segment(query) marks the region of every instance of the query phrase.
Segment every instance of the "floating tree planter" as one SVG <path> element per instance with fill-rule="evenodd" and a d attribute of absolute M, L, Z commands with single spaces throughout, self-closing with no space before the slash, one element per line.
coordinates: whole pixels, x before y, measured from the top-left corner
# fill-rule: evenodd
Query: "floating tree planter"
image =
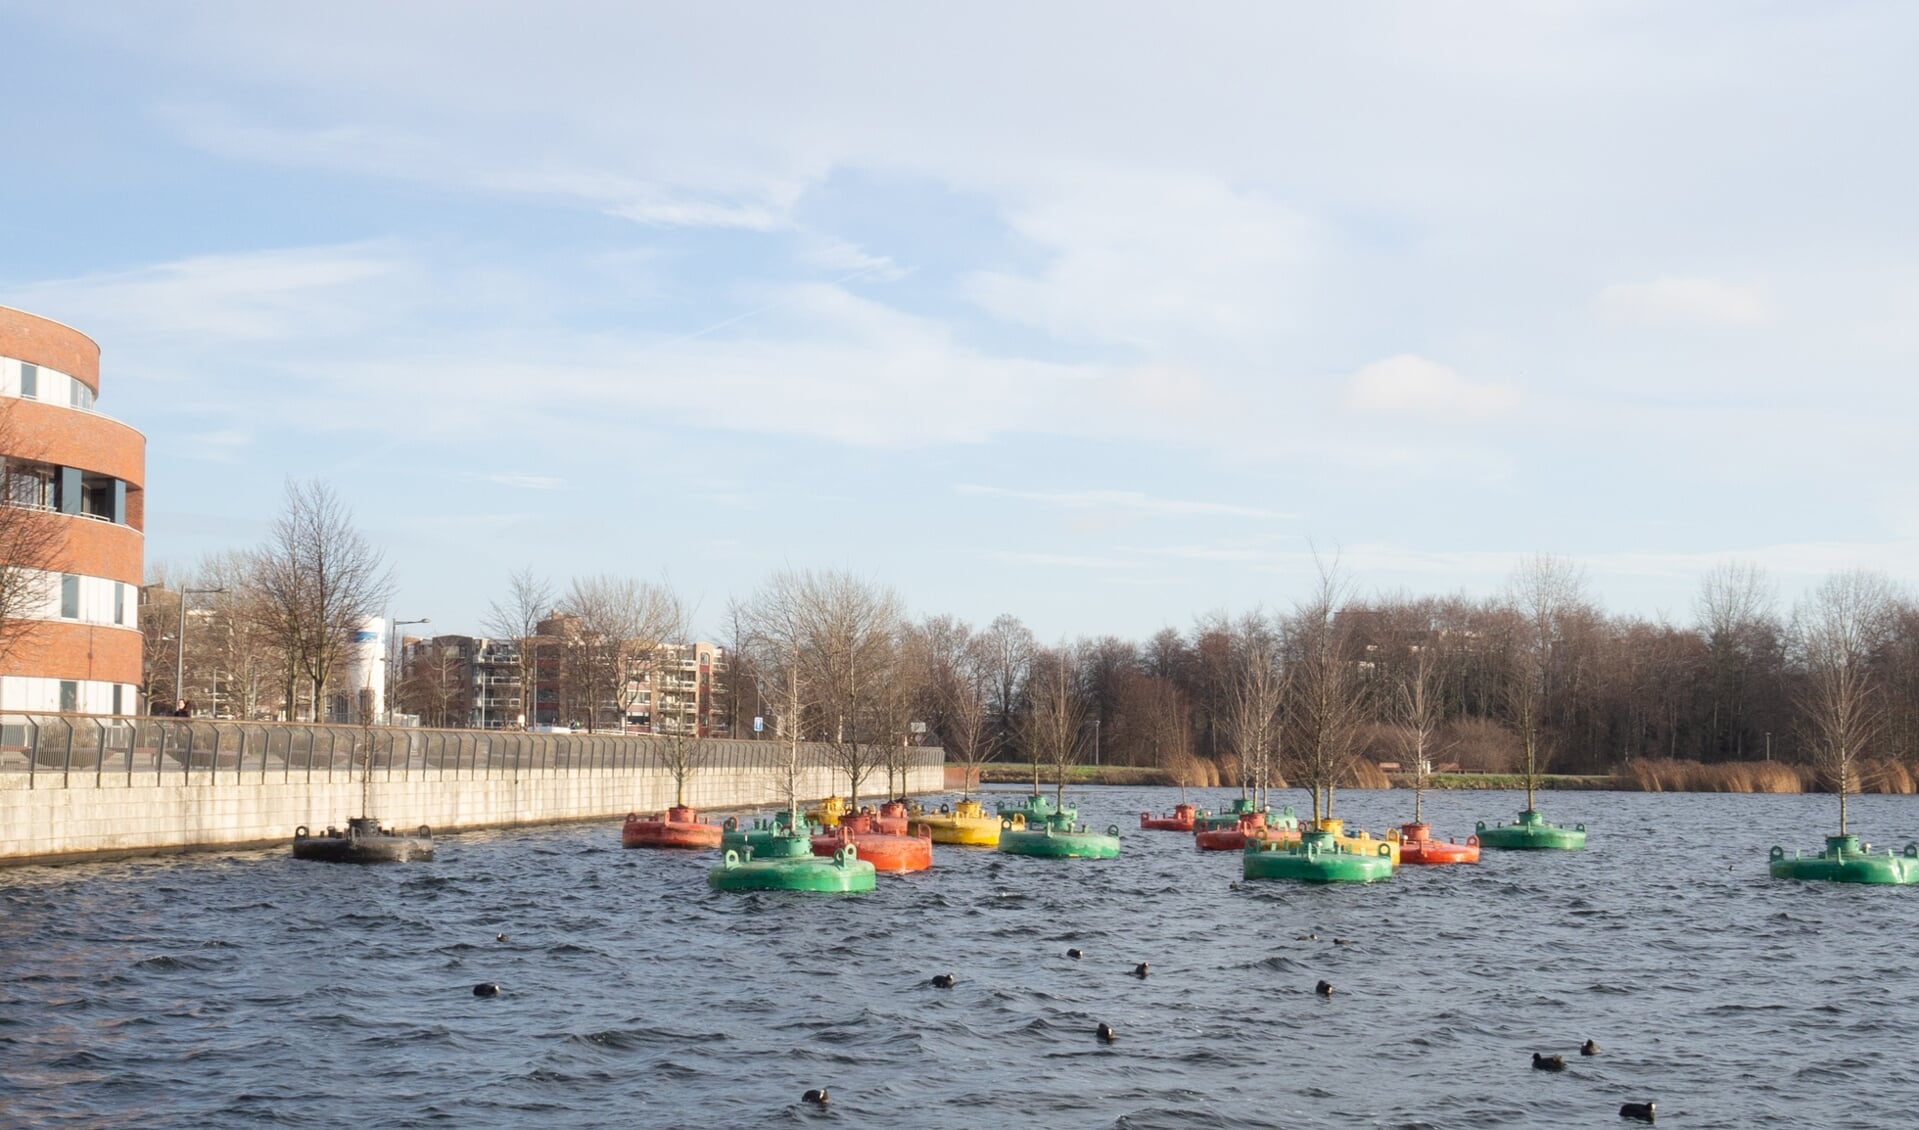
<path fill-rule="evenodd" d="M 310 833 L 305 825 L 296 828 L 292 850 L 294 859 L 308 861 L 358 863 L 380 863 L 433 860 L 434 848 L 431 830 L 424 824 L 412 833 L 382 828 L 375 817 L 350 818 L 345 829 L 328 828 L 322 833 Z"/>
<path fill-rule="evenodd" d="M 1118 824 L 1109 825 L 1104 833 L 1089 830 L 1085 824 L 1074 824 L 1069 817 L 1056 816 L 1035 828 L 1014 814 L 1003 818 L 997 850 L 1010 854 L 1056 858 L 1110 859 L 1119 857 L 1121 849 Z"/>
<path fill-rule="evenodd" d="M 848 844 L 838 849 L 831 858 L 815 857 L 809 854 L 797 857 L 759 860 L 732 850 L 726 852 L 723 862 L 708 871 L 709 886 L 722 891 L 766 890 L 829 893 L 856 893 L 872 891 L 877 886 L 876 869 L 872 864 L 857 858 L 857 847 Z"/>
<path fill-rule="evenodd" d="M 1144 811 L 1140 813 L 1140 829 L 1145 830 L 1160 830 L 1190 832 L 1194 830 L 1194 821 L 1198 815 L 1202 815 L 1193 805 L 1181 802 L 1172 813 L 1161 817 L 1155 817 Z"/>
<path fill-rule="evenodd" d="M 1388 839 L 1398 840 L 1402 863 L 1424 865 L 1475 863 L 1480 859 L 1480 841 L 1477 835 L 1468 836 L 1464 844 L 1450 840 L 1442 841 L 1432 839 L 1430 825 L 1420 822 L 1402 825 L 1399 829 L 1388 832 Z"/>
<path fill-rule="evenodd" d="M 677 805 L 658 818 L 643 817 L 636 813 L 628 813 L 622 829 L 622 842 L 624 847 L 707 849 L 722 847 L 723 829 L 722 825 L 699 822 L 696 809 Z"/>
<path fill-rule="evenodd" d="M 1828 836 L 1825 849 L 1815 856 L 1805 856 L 1796 852 L 1789 858 L 1782 847 L 1773 846 L 1768 856 L 1771 877 L 1799 880 L 1888 885 L 1919 883 L 1919 844 L 1909 843 L 1898 853 L 1873 854 L 1854 834 Z"/>
<path fill-rule="evenodd" d="M 958 845 L 992 847 L 998 845 L 1001 829 L 1001 817 L 987 814 L 978 800 L 967 799 L 950 806 L 942 805 L 937 812 L 916 811 L 913 821 L 915 827 L 923 827 L 929 832 L 933 842 Z"/>
<path fill-rule="evenodd" d="M 1518 822 L 1489 827 L 1483 820 L 1475 826 L 1480 847 L 1500 850 L 1577 850 L 1586 847 L 1586 829 L 1583 822 L 1570 828 L 1549 823 L 1535 810 L 1529 808 L 1519 814 Z"/>
<path fill-rule="evenodd" d="M 1251 880 L 1288 880 L 1318 883 L 1351 882 L 1366 883 L 1390 878 L 1394 870 L 1390 844 L 1376 840 L 1377 849 L 1370 854 L 1345 847 L 1331 832 L 1316 830 L 1303 833 L 1297 841 L 1284 843 L 1250 838 L 1245 845 L 1242 865 L 1244 878 Z"/>
<path fill-rule="evenodd" d="M 1027 827 L 1037 828 L 1058 816 L 1069 822 L 1077 819 L 1077 807 L 1056 802 L 1036 792 L 1016 807 L 1001 802 L 995 805 L 1001 821 L 1016 816 L 1021 817 Z"/>

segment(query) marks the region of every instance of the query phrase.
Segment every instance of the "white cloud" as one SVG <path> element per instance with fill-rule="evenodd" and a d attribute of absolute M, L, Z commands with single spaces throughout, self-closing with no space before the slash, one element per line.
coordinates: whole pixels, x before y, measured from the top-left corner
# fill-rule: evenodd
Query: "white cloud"
<path fill-rule="evenodd" d="M 1030 491 L 961 483 L 954 490 L 960 495 L 1002 497 L 1073 509 L 1096 509 L 1115 510 L 1148 516 L 1206 516 L 1256 518 L 1279 518 L 1285 516 L 1271 510 L 1226 503 L 1160 498 L 1134 491 L 1106 490 L 1059 491 Z"/>
<path fill-rule="evenodd" d="M 1011 564 L 1024 564 L 1060 568 L 1106 570 L 1128 570 L 1142 568 L 1141 562 L 1106 557 L 1014 551 L 995 551 L 991 556 L 996 560 Z"/>
<path fill-rule="evenodd" d="M 556 490 L 565 486 L 565 479 L 559 477 L 517 472 L 484 472 L 480 473 L 466 473 L 458 476 L 462 481 L 488 483 L 496 485 L 533 490 Z"/>
<path fill-rule="evenodd" d="M 1769 310 L 1762 296 L 1754 289 L 1703 277 L 1662 277 L 1651 282 L 1613 285 L 1603 289 L 1596 303 L 1603 321 L 1616 325 L 1731 327 L 1757 324 L 1767 320 Z"/>
<path fill-rule="evenodd" d="M 962 293 L 995 317 L 1039 328 L 1063 340 L 1130 347 L 1153 357 L 1230 354 L 1282 338 L 1297 326 L 1314 248 L 1312 225 L 1296 211 L 1261 193 L 1234 189 L 1214 177 L 1146 173 L 1137 168 L 1104 168 L 1037 182 L 1007 217 L 1012 227 L 1047 257 L 1037 272 L 975 271 L 963 280 Z"/>
<path fill-rule="evenodd" d="M 1512 387 L 1468 381 L 1449 367 L 1416 355 L 1402 354 L 1371 363 L 1351 375 L 1345 383 L 1344 402 L 1350 410 L 1371 414 L 1434 417 L 1456 420 L 1481 419 L 1506 413 L 1518 406 L 1520 395 Z"/>

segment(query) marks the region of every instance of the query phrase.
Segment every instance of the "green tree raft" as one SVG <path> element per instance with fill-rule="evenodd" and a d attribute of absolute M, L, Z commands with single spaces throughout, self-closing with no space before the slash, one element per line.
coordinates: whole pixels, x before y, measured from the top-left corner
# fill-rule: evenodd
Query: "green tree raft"
<path fill-rule="evenodd" d="M 1338 843 L 1332 833 L 1325 831 L 1308 831 L 1297 841 L 1278 841 L 1249 838 L 1243 853 L 1243 877 L 1249 880 L 1289 880 L 1318 883 L 1350 882 L 1365 883 L 1390 878 L 1394 870 L 1389 844 L 1381 843 L 1375 853 L 1356 852 Z"/>
<path fill-rule="evenodd" d="M 763 890 L 834 893 L 870 892 L 876 888 L 876 869 L 872 864 L 858 859 L 856 846 L 847 843 L 830 858 L 810 855 L 762 860 L 752 859 L 750 850 L 744 858 L 738 851 L 727 850 L 723 863 L 708 870 L 708 883 L 715 889 L 725 891 Z"/>
<path fill-rule="evenodd" d="M 1034 793 L 1018 806 L 1012 806 L 1002 802 L 996 803 L 997 814 L 1004 820 L 1016 816 L 1021 817 L 1027 826 L 1036 828 L 1057 817 L 1063 817 L 1067 822 L 1077 819 L 1077 807 L 1073 805 L 1059 805 L 1053 800 L 1041 794 Z"/>
<path fill-rule="evenodd" d="M 1873 854 L 1854 834 L 1828 836 L 1825 849 L 1815 856 L 1805 856 L 1797 852 L 1788 857 L 1781 846 L 1772 847 L 1769 854 L 1770 875 L 1775 878 L 1869 884 L 1893 885 L 1919 882 L 1919 844 L 1909 843 L 1898 854 L 1889 849 L 1883 854 Z"/>
<path fill-rule="evenodd" d="M 734 816 L 724 821 L 721 848 L 741 853 L 743 858 L 750 851 L 752 858 L 760 860 L 811 855 L 811 831 L 803 818 L 794 823 L 787 813 L 781 812 L 770 820 L 756 819 L 751 828 L 742 827 Z"/>
<path fill-rule="evenodd" d="M 1587 832 L 1583 822 L 1571 828 L 1548 823 L 1539 812 L 1530 808 L 1520 813 L 1516 823 L 1491 826 L 1482 821 L 1477 823 L 1476 832 L 1481 847 L 1502 850 L 1577 850 L 1586 847 Z"/>
<path fill-rule="evenodd" d="M 1119 857 L 1121 848 L 1118 824 L 1109 825 L 1104 833 L 1089 830 L 1084 824 L 1075 825 L 1069 817 L 1056 816 L 1036 827 L 1013 815 L 1003 817 L 998 850 L 1010 854 L 1056 858 L 1108 859 Z"/>

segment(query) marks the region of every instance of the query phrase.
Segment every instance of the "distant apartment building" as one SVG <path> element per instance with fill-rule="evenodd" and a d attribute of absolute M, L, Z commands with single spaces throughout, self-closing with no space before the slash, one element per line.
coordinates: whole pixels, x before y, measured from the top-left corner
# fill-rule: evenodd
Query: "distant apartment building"
<path fill-rule="evenodd" d="M 143 667 L 137 595 L 143 571 L 144 435 L 95 409 L 99 388 L 99 347 L 83 333 L 16 309 L 0 308 L 0 505 L 0 567 L 9 573 L 7 592 L 22 595 L 0 610 L 0 710 L 118 713 L 138 712 Z"/>
<path fill-rule="evenodd" d="M 527 722 L 518 647 L 513 641 L 456 635 L 443 635 L 430 638 L 407 637 L 401 644 L 401 678 L 396 693 L 396 709 L 418 716 L 424 725 L 479 729 L 517 729 Z"/>
<path fill-rule="evenodd" d="M 624 679 L 608 702 L 607 692 L 588 690 L 575 661 L 582 643 L 578 618 L 557 613 L 539 623 L 537 633 L 533 721 L 537 725 L 619 728 L 630 732 L 727 736 L 729 728 L 724 714 L 717 709 L 727 669 L 725 650 L 705 641 L 667 645 L 626 657 Z"/>

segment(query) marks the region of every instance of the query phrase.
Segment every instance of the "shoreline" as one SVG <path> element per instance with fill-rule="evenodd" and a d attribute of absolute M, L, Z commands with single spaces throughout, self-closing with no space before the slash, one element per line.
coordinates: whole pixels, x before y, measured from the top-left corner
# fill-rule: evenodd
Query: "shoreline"
<path fill-rule="evenodd" d="M 1543 791 L 1714 792 L 1761 794 L 1829 793 L 1814 781 L 1800 779 L 1798 768 L 1769 763 L 1734 762 L 1705 767 L 1708 773 L 1655 775 L 1629 767 L 1605 774 L 1541 774 L 1534 787 Z M 1066 783 L 1070 786 L 1178 787 L 1179 783 L 1168 771 L 1148 766 L 1079 766 L 1068 767 Z M 1524 775 L 1516 773 L 1456 773 L 1429 774 L 1425 788 L 1434 791 L 1462 791 L 1525 790 Z M 1029 763 L 988 763 L 978 767 L 977 786 L 1032 786 L 1033 770 Z M 1900 787 L 1894 777 L 1867 781 L 1872 787 L 1852 789 L 1853 795 L 1904 794 L 1913 790 Z M 1775 774 L 1743 771 L 1762 764 L 1789 770 L 1790 788 Z M 1386 773 L 1389 788 L 1412 789 L 1412 776 L 1401 773 Z M 960 765 L 948 762 L 948 791 L 959 791 Z M 1189 782 L 1187 789 L 1234 787 L 1230 782 Z M 1053 788 L 1051 767 L 1040 767 L 1041 790 Z M 1347 783 L 1342 788 L 1378 787 Z"/>

